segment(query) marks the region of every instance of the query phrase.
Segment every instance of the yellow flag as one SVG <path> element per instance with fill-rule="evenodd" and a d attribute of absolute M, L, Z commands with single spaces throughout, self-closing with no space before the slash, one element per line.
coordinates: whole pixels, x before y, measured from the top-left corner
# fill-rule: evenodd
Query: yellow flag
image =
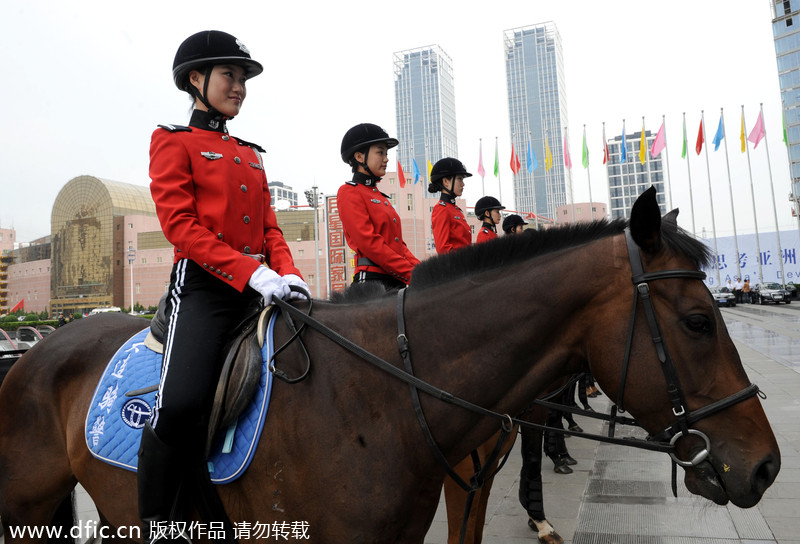
<path fill-rule="evenodd" d="M 744 122 L 743 112 L 742 111 L 741 124 L 741 131 L 740 135 L 741 145 L 741 152 L 745 154 L 746 148 L 746 140 Z"/>
<path fill-rule="evenodd" d="M 639 155 L 640 162 L 643 166 L 645 163 L 646 157 L 647 145 L 645 135 L 645 128 L 643 123 L 641 134 L 640 148 Z"/>
<path fill-rule="evenodd" d="M 427 160 L 428 170 L 428 178 L 430 181 L 430 178 L 432 170 L 432 165 L 429 159 Z"/>
<path fill-rule="evenodd" d="M 552 156 L 547 137 L 545 137 L 545 163 L 546 171 L 552 168 L 553 162 Z"/>

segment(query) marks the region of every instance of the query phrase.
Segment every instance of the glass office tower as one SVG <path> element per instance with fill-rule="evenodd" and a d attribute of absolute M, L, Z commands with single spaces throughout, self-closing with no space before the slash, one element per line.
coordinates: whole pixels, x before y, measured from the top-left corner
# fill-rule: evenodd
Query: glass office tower
<path fill-rule="evenodd" d="M 556 206 L 566 205 L 571 189 L 571 172 L 565 168 L 563 148 L 564 128 L 567 122 L 567 105 L 561 41 L 556 25 L 552 21 L 504 31 L 506 71 L 511 140 L 522 167 L 514 177 L 515 208 L 520 211 L 531 212 L 553 219 Z M 530 142 L 539 166 L 530 173 L 526 166 L 528 142 Z M 552 157 L 552 166 L 549 170 L 545 168 L 546 142 Z M 574 139 L 578 132 L 574 130 L 570 139 Z"/>
<path fill-rule="evenodd" d="M 422 181 L 428 182 L 427 160 L 434 164 L 442 157 L 458 157 L 452 61 L 440 47 L 433 45 L 394 53 L 394 75 L 397 129 L 397 137 L 400 141 L 397 153 L 407 179 L 413 180 L 413 158 L 418 166 Z"/>
<path fill-rule="evenodd" d="M 800 0 L 772 0 L 772 22 L 783 111 L 791 169 L 791 192 L 789 197 L 793 202 L 794 215 L 800 220 Z"/>
<path fill-rule="evenodd" d="M 658 158 L 652 158 L 649 152 L 656 136 L 646 129 L 645 133 L 646 157 L 643 165 L 640 160 L 639 155 L 641 147 L 641 131 L 625 135 L 624 140 L 621 135 L 608 140 L 609 159 L 606 165 L 608 174 L 610 213 L 611 219 L 629 218 L 632 205 L 639 196 L 653 184 L 657 192 L 657 200 L 662 216 L 667 212 L 666 207 L 663 154 L 659 154 Z M 622 146 L 625 141 L 626 157 L 622 162 Z"/>

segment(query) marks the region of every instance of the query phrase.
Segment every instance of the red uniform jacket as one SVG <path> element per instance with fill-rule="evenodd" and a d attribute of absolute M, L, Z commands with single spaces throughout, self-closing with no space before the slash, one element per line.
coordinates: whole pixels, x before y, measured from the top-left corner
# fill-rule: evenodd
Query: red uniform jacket
<path fill-rule="evenodd" d="M 478 234 L 476 243 L 480 243 L 489 241 L 494 239 L 498 237 L 495 229 L 489 226 L 484 223 L 481 228 Z"/>
<path fill-rule="evenodd" d="M 375 187 L 349 181 L 339 188 L 337 195 L 337 203 L 347 243 L 352 250 L 356 252 L 357 257 L 365 257 L 376 265 L 357 264 L 356 272 L 374 272 L 391 275 L 407 284 L 410 280 L 412 270 L 419 262 L 403 241 L 400 218 L 388 198 Z"/>
<path fill-rule="evenodd" d="M 247 144 L 241 143 L 226 133 L 195 128 L 172 127 L 156 129 L 152 136 L 150 150 L 150 188 L 162 229 L 167 239 L 175 248 L 175 262 L 188 257 L 241 292 L 260 261 L 242 254 L 264 254 L 266 263 L 280 275 L 301 274 L 294 265 L 290 250 L 277 223 L 277 218 L 271 207 L 267 180 L 259 153 Z"/>
<path fill-rule="evenodd" d="M 470 245 L 472 241 L 471 229 L 465 218 L 463 211 L 455 205 L 454 200 L 444 197 L 432 208 L 431 223 L 437 254 L 444 254 L 456 249 Z"/>

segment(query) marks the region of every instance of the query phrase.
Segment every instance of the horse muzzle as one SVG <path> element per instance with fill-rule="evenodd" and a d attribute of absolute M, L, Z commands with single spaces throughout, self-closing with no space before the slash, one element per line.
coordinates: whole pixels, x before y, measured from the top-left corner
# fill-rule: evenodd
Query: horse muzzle
<path fill-rule="evenodd" d="M 705 460 L 692 467 L 687 467 L 684 481 L 687 488 L 690 492 L 704 497 L 720 505 L 724 505 L 730 502 L 741 508 L 749 508 L 754 506 L 759 502 L 766 490 L 774 481 L 780 469 L 781 462 L 779 454 L 769 453 L 757 463 L 749 468 L 735 470 L 729 465 L 719 460 L 712 454 L 707 456 Z M 749 474 L 741 474 L 745 469 Z"/>

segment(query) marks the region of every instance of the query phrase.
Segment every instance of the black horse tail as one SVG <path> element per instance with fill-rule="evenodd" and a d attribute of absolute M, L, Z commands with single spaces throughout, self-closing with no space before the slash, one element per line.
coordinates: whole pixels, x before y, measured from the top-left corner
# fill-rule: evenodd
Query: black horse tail
<path fill-rule="evenodd" d="M 53 529 L 48 536 L 48 544 L 74 544 L 75 540 L 72 535 L 76 520 L 75 505 L 75 493 L 73 489 L 68 496 L 60 503 L 51 521 L 51 526 Z"/>

